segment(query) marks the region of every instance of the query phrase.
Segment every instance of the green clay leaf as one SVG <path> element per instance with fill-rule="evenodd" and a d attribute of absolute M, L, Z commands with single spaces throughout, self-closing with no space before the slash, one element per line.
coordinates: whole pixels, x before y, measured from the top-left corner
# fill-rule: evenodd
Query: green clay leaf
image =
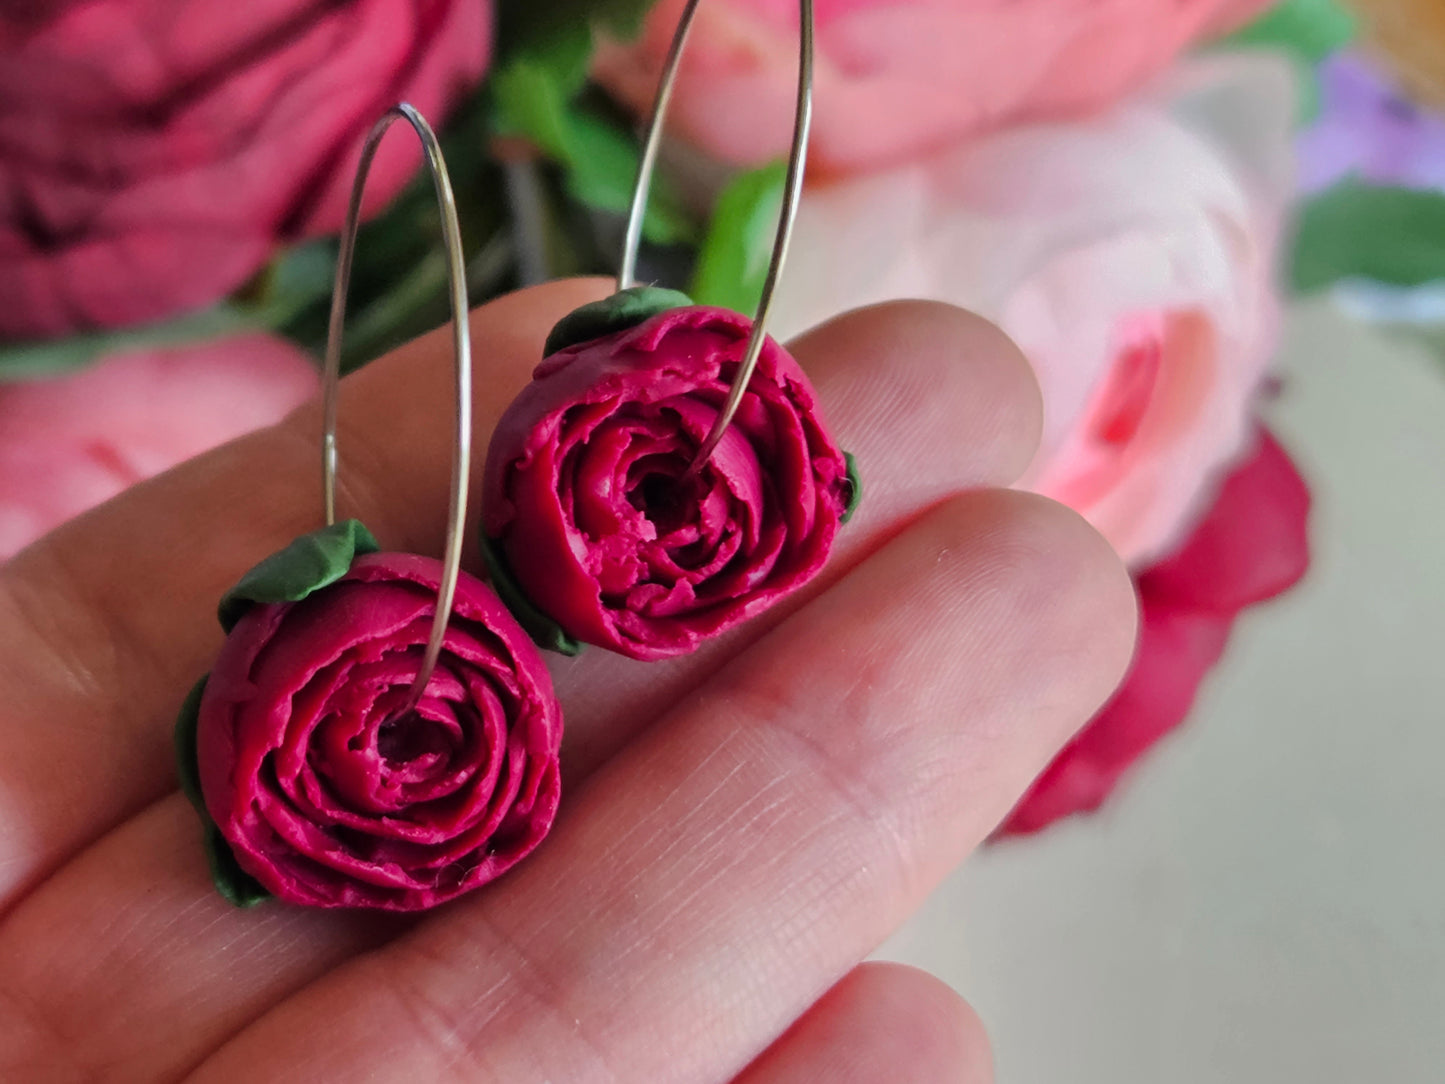
<path fill-rule="evenodd" d="M 1300 294 L 1316 293 L 1344 279 L 1357 278 L 1407 288 L 1445 279 L 1445 193 L 1369 185 L 1348 178 L 1305 204 L 1301 213 L 1294 246 L 1291 277 L 1294 288 Z"/>
<path fill-rule="evenodd" d="M 253 568 L 221 600 L 217 614 L 223 627 L 228 633 L 252 604 L 298 601 L 344 576 L 357 556 L 380 551 L 380 547 L 373 535 L 358 521 L 353 519 L 340 522 L 298 538 L 283 550 L 268 557 Z"/>
<path fill-rule="evenodd" d="M 850 453 L 845 452 L 844 456 L 847 467 L 847 477 L 850 487 L 850 494 L 846 505 L 840 518 L 840 523 L 847 524 L 860 504 L 863 496 L 863 484 L 857 468 L 856 458 Z"/>
<path fill-rule="evenodd" d="M 659 287 L 637 286 L 623 290 L 601 300 L 584 305 L 563 317 L 550 332 L 544 347 L 544 356 L 549 356 L 562 349 L 638 325 L 658 313 L 692 305 L 692 299 L 678 291 Z"/>
<path fill-rule="evenodd" d="M 197 745 L 197 729 L 200 703 L 210 675 L 206 675 L 194 686 L 185 699 L 178 715 L 173 734 L 177 769 L 181 790 L 196 810 L 206 817 L 206 812 L 200 784 Z"/>
<path fill-rule="evenodd" d="M 517 621 L 539 647 L 568 656 L 579 655 L 584 645 L 570 636 L 554 621 L 535 606 L 516 582 L 503 554 L 495 541 L 483 534 L 481 540 L 481 549 L 493 589 Z"/>
<path fill-rule="evenodd" d="M 760 299 L 772 253 L 785 186 L 786 168 L 780 161 L 742 174 L 734 178 L 718 197 L 697 259 L 690 292 L 699 304 L 714 305 L 745 313 L 753 312 Z"/>
<path fill-rule="evenodd" d="M 219 894 L 229 902 L 240 908 L 249 908 L 272 898 L 271 894 L 254 878 L 240 867 L 232 851 L 216 825 L 207 820 L 204 839 L 212 880 Z"/>
<path fill-rule="evenodd" d="M 203 830 L 203 842 L 213 883 L 222 897 L 238 907 L 249 907 L 271 898 L 271 894 L 239 866 L 232 851 L 206 809 L 200 783 L 197 742 L 197 731 L 200 704 L 209 678 L 209 674 L 196 684 L 184 700 L 174 730 L 174 742 L 180 788 L 199 814 Z"/>

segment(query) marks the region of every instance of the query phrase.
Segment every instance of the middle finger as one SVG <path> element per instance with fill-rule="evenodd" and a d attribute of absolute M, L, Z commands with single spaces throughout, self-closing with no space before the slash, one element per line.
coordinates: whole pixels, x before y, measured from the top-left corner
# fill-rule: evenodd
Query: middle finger
<path fill-rule="evenodd" d="M 1078 517 L 1036 496 L 990 491 L 962 495 L 940 505 L 722 670 L 575 792 L 543 851 L 502 883 L 437 914 L 406 937 L 338 968 L 252 1024 L 202 1067 L 196 1081 L 234 1081 L 243 1071 L 268 1079 L 320 1080 L 383 1079 L 534 1081 L 646 1080 L 652 1084 L 698 1084 L 731 1078 L 902 921 L 951 867 L 997 823 L 1030 779 L 1113 686 L 1132 646 L 1133 596 L 1116 556 Z"/>
<path fill-rule="evenodd" d="M 0 930 L 0 983 L 23 995 L 48 1034 L 64 1036 L 67 1053 L 84 1065 L 106 1065 L 114 1078 L 156 1079 L 187 1065 L 271 1002 L 397 926 L 396 922 L 335 918 L 281 906 L 237 913 L 213 895 L 200 860 L 193 813 L 174 795 L 104 839 L 29 898 Z M 793 349 L 814 380 L 839 440 L 860 458 L 868 491 L 856 518 L 843 534 L 826 578 L 834 579 L 926 507 L 963 487 L 1008 481 L 1027 461 L 1037 423 L 1037 399 L 1025 364 L 999 334 L 977 319 L 942 306 L 906 304 L 850 315 L 801 339 Z M 595 650 L 558 667 L 558 688 L 567 717 L 569 777 L 583 776 L 660 707 L 762 633 L 768 622 L 755 622 L 696 657 L 643 665 Z"/>

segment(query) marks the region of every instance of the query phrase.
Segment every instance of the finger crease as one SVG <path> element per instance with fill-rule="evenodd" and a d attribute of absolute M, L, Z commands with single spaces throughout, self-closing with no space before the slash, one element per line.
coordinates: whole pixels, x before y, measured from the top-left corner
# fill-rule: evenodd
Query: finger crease
<path fill-rule="evenodd" d="M 401 965 L 389 960 L 386 969 L 393 997 L 403 1004 L 424 1035 L 449 1052 L 449 1065 L 462 1064 L 494 1075 L 496 1070 L 485 1062 L 483 1052 L 498 1045 L 484 1039 L 491 1026 L 502 1016 L 510 1001 L 522 998 L 531 1009 L 521 1014 L 535 1027 L 540 1018 L 553 1022 L 549 1033 L 569 1035 L 583 1046 L 581 1062 L 606 1071 L 605 1080 L 616 1081 L 623 1079 L 611 1069 L 608 1051 L 587 1032 L 580 1016 L 567 1010 L 569 987 L 546 970 L 535 958 L 485 914 L 468 916 L 464 934 L 437 944 L 423 934 L 391 946 L 404 957 Z M 463 1003 L 435 996 L 436 972 L 457 976 L 459 986 L 468 987 L 475 979 L 469 962 L 481 959 L 496 970 L 497 980 L 477 991 Z M 528 1041 L 533 1049 L 547 1049 L 547 1043 Z M 417 964 L 408 963 L 406 957 L 416 957 Z M 432 976 L 426 980 L 417 980 L 418 975 Z M 473 1014 L 485 1005 L 480 1017 Z"/>

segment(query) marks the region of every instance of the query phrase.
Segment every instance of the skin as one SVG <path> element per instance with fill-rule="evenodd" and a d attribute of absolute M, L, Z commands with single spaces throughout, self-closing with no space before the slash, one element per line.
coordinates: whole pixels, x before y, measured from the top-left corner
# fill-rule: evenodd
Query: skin
<path fill-rule="evenodd" d="M 1029 463 L 1040 426 L 1038 392 L 1019 352 L 987 322 L 947 306 L 907 301 L 844 316 L 793 343 L 841 444 L 859 457 L 867 493 L 820 580 L 767 615 L 690 657 L 644 664 L 594 650 L 552 667 L 566 718 L 564 807 L 551 837 L 530 860 L 491 887 L 418 919 L 270 906 L 239 912 L 215 896 L 207 881 L 196 818 L 175 790 L 169 736 L 177 705 L 220 646 L 213 603 L 248 566 L 319 522 L 316 406 L 144 484 L 39 542 L 0 571 L 0 1080 L 77 1080 L 838 1082 L 991 1080 L 987 1043 L 977 1020 L 955 993 L 920 971 L 861 962 L 994 827 L 1036 773 L 1117 684 L 1132 647 L 1135 608 L 1127 577 L 1105 543 L 1069 510 L 1004 488 Z M 363 519 L 389 549 L 438 554 L 445 523 L 452 362 L 443 332 L 418 340 L 344 382 L 340 511 Z M 582 280 L 548 284 L 495 301 L 471 315 L 477 363 L 476 448 L 527 377 L 551 324 L 607 286 Z"/>

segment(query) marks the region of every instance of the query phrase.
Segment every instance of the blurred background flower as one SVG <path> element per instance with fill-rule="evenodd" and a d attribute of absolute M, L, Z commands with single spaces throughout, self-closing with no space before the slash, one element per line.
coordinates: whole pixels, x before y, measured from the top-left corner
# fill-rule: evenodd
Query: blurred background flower
<path fill-rule="evenodd" d="M 1016 127 L 885 170 L 811 188 L 800 212 L 789 273 L 775 303 L 779 331 L 791 334 L 847 308 L 902 296 L 945 300 L 990 317 L 1020 345 L 1040 380 L 1045 418 L 1043 445 L 1023 484 L 1077 508 L 1138 568 L 1170 549 L 1187 533 L 1217 479 L 1246 445 L 1255 398 L 1273 352 L 1277 319 L 1276 246 L 1291 188 L 1292 83 L 1287 68 L 1272 57 L 1226 57 L 1186 65 L 1166 83 L 1084 121 Z"/>
<path fill-rule="evenodd" d="M 492 20 L 487 0 L 354 0 L 319 5 L 308 0 L 179 0 L 91 0 L 27 5 L 0 14 L 0 298 L 0 335 L 17 339 L 146 321 L 219 300 L 264 266 L 279 242 L 338 230 L 360 141 L 379 113 L 405 97 L 437 122 L 482 75 L 489 56 Z M 384 144 L 373 170 L 367 208 L 374 213 L 397 193 L 421 160 L 415 146 L 398 140 Z"/>
<path fill-rule="evenodd" d="M 810 161 L 825 171 L 877 167 L 1008 123 L 1081 115 L 1107 105 L 1163 69 L 1190 43 L 1222 33 L 1267 6 L 1270 0 L 967 0 L 817 0 L 816 110 Z M 712 0 L 701 5 L 676 89 L 669 131 L 731 165 L 753 165 L 783 154 L 789 144 L 796 86 L 798 6 L 795 0 Z M 594 73 L 600 83 L 634 110 L 646 114 L 683 0 L 661 0 L 650 12 L 635 42 L 608 42 L 597 52 Z"/>
<path fill-rule="evenodd" d="M 1411 100 L 1390 72 L 1357 51 L 1351 50 L 1332 55 L 1319 66 L 1321 100 L 1318 118 L 1299 137 L 1301 189 L 1315 193 L 1350 177 L 1380 185 L 1445 187 L 1445 119 Z"/>
<path fill-rule="evenodd" d="M 1161 738 L 1185 721 L 1202 681 L 1221 658 L 1233 626 L 1243 611 L 1279 595 L 1298 583 L 1309 566 L 1307 525 L 1310 491 L 1286 451 L 1267 431 L 1254 433 L 1249 456 L 1228 475 L 1205 515 L 1174 554 L 1134 577 L 1141 608 L 1139 642 L 1131 672 L 1110 702 L 1076 735 L 1026 793 L 998 830 L 998 836 L 1034 833 L 1063 817 L 1099 808 L 1126 771 Z"/>
<path fill-rule="evenodd" d="M 115 356 L 66 377 L 0 385 L 0 563 L 55 526 L 125 490 L 129 486 L 254 429 L 274 423 L 316 391 L 317 376 L 307 354 L 294 344 L 275 336 L 252 334 L 193 346 Z"/>
<path fill-rule="evenodd" d="M 1228 54 L 1182 63 L 1161 80 L 1084 119 L 1012 126 L 882 169 L 813 184 L 803 198 L 789 269 L 774 309 L 780 334 L 797 332 L 847 308 L 900 297 L 926 297 L 958 304 L 993 319 L 1019 344 L 1039 378 L 1044 409 L 1043 446 L 1021 484 L 1068 504 L 1090 519 L 1135 571 L 1143 611 L 1139 655 L 1120 693 L 1059 757 L 1007 823 L 1005 835 L 1038 830 L 1057 818 L 1097 807 L 1134 761 L 1185 718 L 1199 684 L 1218 661 L 1238 611 L 1283 591 L 1304 572 L 1306 489 L 1276 442 L 1256 439 L 1256 411 L 1275 346 L 1279 312 L 1279 241 L 1293 193 L 1294 81 L 1288 65 L 1274 55 Z M 1251 540 L 1239 555 L 1218 540 Z"/>

